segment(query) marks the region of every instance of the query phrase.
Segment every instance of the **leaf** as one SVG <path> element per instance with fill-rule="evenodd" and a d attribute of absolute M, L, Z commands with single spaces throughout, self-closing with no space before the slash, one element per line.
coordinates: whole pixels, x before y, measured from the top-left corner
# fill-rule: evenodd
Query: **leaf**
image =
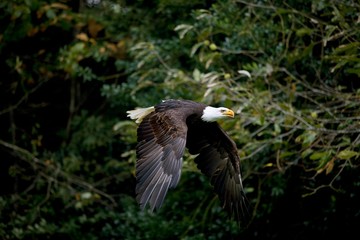
<path fill-rule="evenodd" d="M 193 30 L 193 26 L 191 25 L 185 24 L 181 24 L 177 26 L 173 29 L 176 31 L 178 31 L 180 39 L 183 39 L 187 32 L 189 32 L 192 28 Z"/>
<path fill-rule="evenodd" d="M 333 169 L 328 169 L 327 168 L 329 161 L 334 158 L 332 158 L 333 152 L 331 149 L 330 151 L 318 152 L 314 152 L 310 157 L 311 160 L 316 160 L 318 161 L 318 165 L 317 170 L 318 168 L 318 173 L 319 173 L 327 169 L 327 171 L 329 172 Z M 329 167 L 331 168 L 331 166 Z"/>
<path fill-rule="evenodd" d="M 334 158 L 328 162 L 325 167 L 326 169 L 326 175 L 327 175 L 332 171 L 334 166 L 334 162 L 335 158 Z"/>
<path fill-rule="evenodd" d="M 90 21 L 89 19 L 88 25 L 89 35 L 90 33 L 91 37 L 96 38 L 94 37 L 98 36 L 98 33 L 105 28 L 104 27 L 104 26 L 96 22 L 95 20 L 91 19 Z"/>
<path fill-rule="evenodd" d="M 337 157 L 340 159 L 345 160 L 347 160 L 351 158 L 357 156 L 358 158 L 359 154 L 360 153 L 347 149 L 344 150 L 338 153 Z"/>
<path fill-rule="evenodd" d="M 46 16 L 50 19 L 54 19 L 56 17 L 56 13 L 53 11 L 55 10 L 49 9 L 46 11 Z"/>
<path fill-rule="evenodd" d="M 52 3 L 50 6 L 53 8 L 63 9 L 64 10 L 68 10 L 69 8 L 70 7 L 66 5 L 61 3 Z"/>
<path fill-rule="evenodd" d="M 205 43 L 204 42 L 200 42 L 196 44 L 192 47 L 190 54 L 191 57 L 193 57 L 196 52 L 201 46 L 205 45 Z"/>
<path fill-rule="evenodd" d="M 82 192 L 80 196 L 81 198 L 82 199 L 91 199 L 92 197 L 92 193 L 90 192 L 83 192 L 83 194 Z"/>
<path fill-rule="evenodd" d="M 89 38 L 86 33 L 80 33 L 76 35 L 76 38 L 82 41 L 86 42 L 90 39 Z"/>
<path fill-rule="evenodd" d="M 295 139 L 295 140 L 297 143 L 301 143 L 302 141 L 302 145 L 303 147 L 307 147 L 309 146 L 316 140 L 317 134 L 315 131 L 306 131 Z"/>
<path fill-rule="evenodd" d="M 199 69 L 195 68 L 193 72 L 193 78 L 196 82 L 200 82 L 201 78 L 201 71 L 200 73 Z"/>
<path fill-rule="evenodd" d="M 296 35 L 300 37 L 302 37 L 306 35 L 311 35 L 313 31 L 312 29 L 308 28 L 301 28 L 297 30 L 296 31 Z"/>
<path fill-rule="evenodd" d="M 350 53 L 356 53 L 358 48 L 360 47 L 360 42 L 352 42 L 350 43 L 341 45 L 336 48 L 333 53 L 336 54 L 338 54 L 346 51 L 350 51 Z"/>
<path fill-rule="evenodd" d="M 301 157 L 304 158 L 305 158 L 314 152 L 313 151 L 311 148 L 309 148 L 307 149 L 301 153 Z"/>
<path fill-rule="evenodd" d="M 304 133 L 303 146 L 308 146 L 313 143 L 316 138 L 317 134 L 316 132 L 312 131 L 308 131 L 308 133 L 307 131 L 305 135 Z"/>
<path fill-rule="evenodd" d="M 275 165 L 272 163 L 268 163 L 263 166 L 265 167 L 273 167 Z"/>
<path fill-rule="evenodd" d="M 297 152 L 285 151 L 286 152 L 281 152 L 280 157 L 281 159 L 284 158 L 291 156 L 293 156 L 297 154 Z"/>
<path fill-rule="evenodd" d="M 313 160 L 318 160 L 324 158 L 328 156 L 328 153 L 326 152 L 314 152 L 314 153 L 310 155 L 310 159 Z"/>
<path fill-rule="evenodd" d="M 238 70 L 238 72 L 240 75 L 244 75 L 248 77 L 249 78 L 251 78 L 251 75 L 248 71 L 244 70 Z"/>

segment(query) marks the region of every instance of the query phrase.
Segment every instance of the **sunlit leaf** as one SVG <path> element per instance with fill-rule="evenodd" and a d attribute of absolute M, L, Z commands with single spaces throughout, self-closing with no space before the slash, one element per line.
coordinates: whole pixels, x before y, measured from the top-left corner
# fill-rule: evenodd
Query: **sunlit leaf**
<path fill-rule="evenodd" d="M 356 156 L 357 158 L 359 155 L 359 153 L 348 149 L 347 149 L 340 151 L 337 155 L 338 158 L 343 160 L 347 160 L 352 158 Z"/>
<path fill-rule="evenodd" d="M 86 33 L 80 33 L 76 35 L 76 38 L 82 41 L 86 41 L 85 42 L 89 40 L 89 38 Z"/>
<path fill-rule="evenodd" d="M 193 26 L 191 25 L 185 24 L 181 24 L 177 26 L 176 26 L 174 30 L 178 32 L 179 34 L 180 39 L 185 38 L 183 37 L 187 34 L 186 33 L 193 29 Z"/>
<path fill-rule="evenodd" d="M 240 75 L 244 75 L 248 77 L 249 78 L 251 78 L 251 74 L 246 70 L 238 70 L 238 72 Z"/>

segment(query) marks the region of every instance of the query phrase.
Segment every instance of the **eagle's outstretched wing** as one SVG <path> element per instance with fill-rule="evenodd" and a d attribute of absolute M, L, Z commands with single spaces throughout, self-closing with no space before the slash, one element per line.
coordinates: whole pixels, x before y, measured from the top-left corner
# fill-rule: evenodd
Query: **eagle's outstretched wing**
<path fill-rule="evenodd" d="M 160 208 L 169 188 L 173 188 L 177 185 L 180 178 L 182 165 L 182 158 L 186 143 L 186 139 L 187 127 L 185 122 L 181 122 L 176 114 L 171 114 L 171 112 L 150 112 L 142 121 L 138 128 L 138 144 L 136 150 L 138 160 L 136 163 L 136 177 L 137 181 L 136 190 L 136 199 L 143 210 L 148 203 L 152 210 Z"/>
<path fill-rule="evenodd" d="M 237 148 L 235 143 L 219 125 L 218 123 L 214 122 L 210 123 L 202 122 L 197 122 L 189 126 L 187 141 L 186 145 L 191 154 L 200 154 L 194 159 L 201 172 L 208 176 L 221 202 L 224 209 L 238 221 L 248 215 L 245 193 L 243 188 L 240 167 L 240 160 L 237 152 Z"/>

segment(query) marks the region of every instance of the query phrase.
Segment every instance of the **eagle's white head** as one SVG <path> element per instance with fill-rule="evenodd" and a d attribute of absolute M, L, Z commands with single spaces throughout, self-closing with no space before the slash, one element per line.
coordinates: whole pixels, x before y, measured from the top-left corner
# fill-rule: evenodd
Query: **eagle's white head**
<path fill-rule="evenodd" d="M 214 122 L 218 120 L 230 117 L 230 118 L 234 118 L 234 111 L 233 111 L 230 109 L 224 107 L 220 107 L 216 108 L 214 107 L 208 106 L 203 110 L 203 114 L 201 117 L 202 120 L 208 122 Z"/>

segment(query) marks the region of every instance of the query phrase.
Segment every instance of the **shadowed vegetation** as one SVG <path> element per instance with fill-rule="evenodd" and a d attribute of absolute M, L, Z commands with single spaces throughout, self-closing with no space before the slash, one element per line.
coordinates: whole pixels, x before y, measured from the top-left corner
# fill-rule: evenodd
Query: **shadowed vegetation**
<path fill-rule="evenodd" d="M 58 0 L 15 0 L 0 3 L 0 109 L 0 239 L 236 239 L 300 239 L 355 236 L 360 222 L 360 174 L 359 170 L 360 140 L 360 4 L 353 0 L 335 1 L 253 1 L 233 0 L 211 1 L 172 1 L 168 0 L 148 1 L 103 0 L 89 4 L 82 1 Z M 213 105 L 222 105 L 233 109 L 238 114 L 234 119 L 220 123 L 237 143 L 243 167 L 244 185 L 249 203 L 249 223 L 238 226 L 226 216 L 206 177 L 201 174 L 189 154 L 185 153 L 182 177 L 176 189 L 169 191 L 162 207 L 158 213 L 141 212 L 135 200 L 135 168 L 136 124 L 126 117 L 126 111 L 138 106 L 147 107 L 169 98 L 189 99 Z"/>

